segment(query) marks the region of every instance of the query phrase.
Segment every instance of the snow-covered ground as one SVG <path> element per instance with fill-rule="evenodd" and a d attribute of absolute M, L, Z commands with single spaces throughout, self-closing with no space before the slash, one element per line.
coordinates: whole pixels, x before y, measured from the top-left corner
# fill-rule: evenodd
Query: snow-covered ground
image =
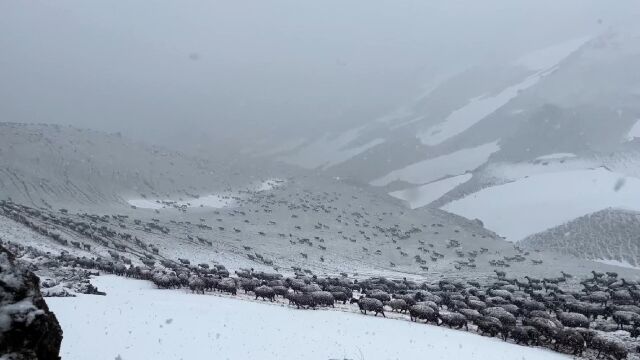
<path fill-rule="evenodd" d="M 506 88 L 496 95 L 491 96 L 487 95 L 472 99 L 464 106 L 454 111 L 441 123 L 433 126 L 418 134 L 418 138 L 424 145 L 435 146 L 467 130 L 480 121 L 505 105 L 517 96 L 522 91 L 533 86 L 544 77 L 545 73 L 536 73 L 526 78 L 521 82 Z"/>
<path fill-rule="evenodd" d="M 417 185 L 428 183 L 442 178 L 446 176 L 452 176 L 461 175 L 476 168 L 485 163 L 492 154 L 500 149 L 496 141 L 472 148 L 465 149 L 446 155 L 418 162 L 401 169 L 395 170 L 386 175 L 371 182 L 372 186 L 384 186 L 394 181 L 405 181 Z"/>
<path fill-rule="evenodd" d="M 445 205 L 444 210 L 472 219 L 477 218 L 483 221 L 485 226 L 512 241 L 518 241 L 530 235 L 562 224 L 578 217 L 610 207 L 640 210 L 640 179 L 609 171 L 603 168 L 537 174 L 505 184 L 487 188 Z"/>
<path fill-rule="evenodd" d="M 212 195 L 209 195 L 188 201 L 155 200 L 143 199 L 132 199 L 128 200 L 128 203 L 138 208 L 149 209 L 162 209 L 175 206 L 180 207 L 200 207 L 221 208 L 233 204 L 234 200 L 229 196 L 216 194 Z"/>
<path fill-rule="evenodd" d="M 566 158 L 562 159 L 548 159 L 544 161 L 533 162 L 522 162 L 518 163 L 502 162 L 489 164 L 486 168 L 484 176 L 487 176 L 505 181 L 513 181 L 532 176 L 549 173 L 553 173 L 593 169 L 601 165 L 598 162 L 582 158 Z"/>
<path fill-rule="evenodd" d="M 640 270 L 640 267 L 636 267 L 625 261 L 621 261 L 610 259 L 597 259 L 599 260 L 595 260 L 595 261 L 603 264 L 625 268 Z"/>
<path fill-rule="evenodd" d="M 222 208 L 233 205 L 239 197 L 242 197 L 242 194 L 238 192 L 226 192 L 226 193 L 206 195 L 186 201 L 138 199 L 132 199 L 126 200 L 129 204 L 138 208 L 155 210 L 160 209 L 180 207 L 195 208 L 201 207 L 214 208 Z M 261 182 L 252 187 L 251 191 L 267 191 L 272 190 L 280 186 L 284 183 L 284 180 L 278 179 L 270 179 Z"/>
<path fill-rule="evenodd" d="M 560 159 L 571 158 L 576 157 L 576 155 L 572 153 L 552 153 L 554 154 L 550 154 L 542 156 L 536 158 L 536 160 L 551 160 Z"/>
<path fill-rule="evenodd" d="M 423 185 L 418 187 L 395 191 L 388 194 L 394 197 L 406 201 L 411 209 L 414 209 L 425 206 L 438 199 L 461 184 L 466 182 L 474 176 L 470 173 L 455 176 Z"/>
<path fill-rule="evenodd" d="M 75 298 L 48 298 L 47 302 L 60 321 L 64 334 L 61 355 L 65 360 L 86 359 L 106 360 L 153 359 L 289 359 L 405 359 L 414 358 L 445 359 L 509 359 L 564 359 L 569 357 L 545 350 L 520 346 L 494 339 L 439 327 L 339 311 L 297 310 L 283 306 L 212 296 L 195 295 L 184 292 L 154 289 L 152 283 L 110 276 L 102 276 L 93 280 L 94 284 L 107 292 L 108 296 L 81 295 Z"/>

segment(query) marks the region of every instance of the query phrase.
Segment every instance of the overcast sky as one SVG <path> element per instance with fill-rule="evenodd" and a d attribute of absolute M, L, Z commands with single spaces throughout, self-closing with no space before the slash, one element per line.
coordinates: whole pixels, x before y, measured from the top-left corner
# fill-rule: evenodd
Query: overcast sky
<path fill-rule="evenodd" d="M 416 1 L 388 0 L 245 1 L 83 0 L 0 0 L 0 121 L 63 123 L 124 133 L 154 141 L 218 141 L 271 132 L 306 133 L 336 126 L 347 127 L 377 118 L 415 95 L 435 76 L 468 66 L 503 61 L 526 52 L 572 38 L 598 33 L 609 27 L 624 29 L 632 27 L 640 16 L 638 0 L 420 0 Z"/>

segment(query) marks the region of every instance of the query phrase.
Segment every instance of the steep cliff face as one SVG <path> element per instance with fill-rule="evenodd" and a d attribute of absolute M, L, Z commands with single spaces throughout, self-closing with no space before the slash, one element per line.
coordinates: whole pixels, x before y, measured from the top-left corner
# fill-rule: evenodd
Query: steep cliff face
<path fill-rule="evenodd" d="M 20 360 L 36 359 L 41 360 L 55 360 L 60 359 L 59 352 L 62 339 L 62 330 L 55 316 L 49 309 L 41 294 L 39 287 L 39 279 L 35 274 L 16 262 L 12 254 L 0 245 L 0 353 L 3 359 Z"/>

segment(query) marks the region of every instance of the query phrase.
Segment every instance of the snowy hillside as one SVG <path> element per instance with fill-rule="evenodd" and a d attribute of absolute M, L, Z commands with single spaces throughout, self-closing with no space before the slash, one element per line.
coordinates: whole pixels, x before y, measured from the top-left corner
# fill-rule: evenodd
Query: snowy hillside
<path fill-rule="evenodd" d="M 640 252 L 638 246 L 638 234 L 640 234 L 640 212 L 610 208 L 583 216 L 564 224 L 526 238 L 521 242 L 526 246 L 544 249 L 552 249 L 577 256 L 620 266 L 640 268 Z"/>
<path fill-rule="evenodd" d="M 521 346 L 494 339 L 439 327 L 335 311 L 306 311 L 275 305 L 211 296 L 201 296 L 178 291 L 165 291 L 154 288 L 150 282 L 106 276 L 93 279 L 93 283 L 108 293 L 105 297 L 82 295 L 76 298 L 52 298 L 48 300 L 52 309 L 60 318 L 65 336 L 61 353 L 63 359 L 76 360 L 85 359 L 88 353 L 96 360 L 129 359 L 200 359 L 215 354 L 218 359 L 396 359 L 419 358 L 428 353 L 430 359 L 504 359 L 566 359 L 564 355 L 545 350 Z M 102 341 L 86 341 L 87 338 Z"/>
<path fill-rule="evenodd" d="M 12 146 L 6 144 L 20 170 L 25 184 L 37 184 L 40 178 L 46 176 L 50 184 L 67 184 L 67 179 L 78 188 L 84 186 L 93 191 L 87 198 L 75 198 L 74 193 L 30 191 L 33 199 L 36 193 L 45 198 L 50 207 L 36 206 L 11 183 L 12 177 L 0 177 L 13 201 L 0 202 L 0 229 L 5 240 L 27 245 L 56 254 L 66 252 L 88 257 L 122 258 L 135 264 L 155 263 L 185 259 L 198 263 L 222 263 L 234 270 L 243 267 L 288 271 L 298 268 L 318 273 L 333 274 L 344 272 L 358 275 L 395 274 L 400 277 L 429 275 L 439 276 L 455 271 L 458 276 L 486 276 L 493 272 L 496 261 L 519 259 L 508 264 L 514 273 L 530 273 L 532 261 L 544 257 L 545 253 L 521 255 L 518 250 L 473 219 L 477 217 L 486 222 L 486 226 L 502 230 L 484 217 L 487 213 L 466 215 L 469 219 L 441 210 L 422 206 L 476 177 L 469 169 L 499 148 L 492 142 L 472 152 L 459 154 L 480 159 L 470 166 L 450 167 L 451 160 L 437 160 L 443 172 L 452 175 L 412 190 L 399 190 L 394 195 L 402 201 L 378 192 L 375 188 L 304 170 L 278 166 L 244 167 L 245 174 L 230 166 L 214 166 L 213 173 L 208 173 L 196 160 L 170 153 L 168 163 L 150 147 L 96 132 L 31 125 L 21 127 L 13 126 Z M 38 168 L 33 164 L 65 155 L 80 157 L 80 144 L 89 143 L 105 151 L 91 157 L 90 168 L 70 162 L 67 177 L 55 166 L 48 165 Z M 540 272 L 556 275 L 560 270 L 570 271 L 575 259 L 549 256 Z M 420 178 L 429 174 L 419 166 L 397 173 L 402 180 L 395 183 L 421 182 Z M 121 162 L 112 161 L 126 149 L 128 157 Z M 112 200 L 100 201 L 99 194 L 110 194 Z M 630 182 L 621 192 L 621 198 L 632 187 Z M 196 172 L 196 176 L 181 178 L 192 170 Z M 29 141 L 29 133 L 35 133 L 35 141 Z M 44 152 L 45 146 L 56 151 Z"/>
<path fill-rule="evenodd" d="M 229 175 L 222 177 L 218 169 L 206 161 L 192 158 L 172 151 L 131 141 L 117 134 L 107 134 L 94 131 L 54 125 L 31 125 L 7 123 L 0 123 L 0 197 L 40 206 L 71 204 L 88 206 L 118 202 L 122 203 L 124 198 L 131 196 L 184 196 L 224 189 L 228 184 Z"/>

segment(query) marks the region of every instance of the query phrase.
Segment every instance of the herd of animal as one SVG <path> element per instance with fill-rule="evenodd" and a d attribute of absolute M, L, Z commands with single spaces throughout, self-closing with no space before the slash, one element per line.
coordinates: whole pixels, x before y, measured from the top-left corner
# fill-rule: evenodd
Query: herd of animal
<path fill-rule="evenodd" d="M 640 283 L 621 278 L 615 273 L 599 273 L 594 271 L 591 276 L 580 281 L 566 273 L 554 278 L 510 278 L 505 272 L 496 270 L 494 276 L 484 281 L 440 280 L 435 282 L 375 277 L 360 279 L 350 278 L 344 274 L 336 276 L 320 276 L 297 272 L 291 276 L 248 269 L 237 270 L 233 274 L 223 265 L 187 265 L 180 262 L 166 262 L 162 265 L 151 267 L 116 264 L 112 261 L 101 258 L 78 257 L 65 253 L 55 255 L 17 244 L 5 242 L 5 246 L 23 258 L 40 259 L 38 267 L 48 267 L 54 269 L 91 269 L 123 276 L 151 281 L 160 289 L 184 289 L 198 294 L 217 293 L 272 302 L 284 302 L 297 309 L 314 309 L 337 306 L 383 317 L 392 313 L 395 318 L 465 330 L 530 346 L 541 346 L 579 356 L 592 355 L 620 360 L 637 351 L 636 339 L 640 333 Z"/>
<path fill-rule="evenodd" d="M 357 305 L 360 312 L 384 316 L 390 312 L 407 315 L 409 320 L 471 331 L 525 345 L 542 346 L 581 357 L 589 349 L 598 357 L 605 356 L 615 359 L 625 359 L 630 351 L 635 352 L 635 341 L 640 333 L 640 283 L 619 278 L 617 274 L 592 272 L 592 276 L 579 282 L 581 289 L 567 291 L 563 285 L 573 276 L 565 273 L 558 277 L 538 279 L 530 277 L 523 279 L 509 278 L 503 271 L 496 271 L 496 279 L 482 284 L 476 281 L 441 280 L 435 283 L 388 279 L 379 277 L 357 280 L 345 276 L 322 277 L 300 273 L 288 278 L 278 273 L 256 272 L 250 269 L 238 270 L 232 277 L 223 266 L 219 265 L 212 269 L 193 267 L 188 270 L 157 270 L 146 275 L 160 288 L 187 288 L 197 293 L 221 291 L 235 295 L 240 291 L 266 301 L 275 301 L 279 297 L 298 309 L 315 309 L 319 307 L 334 307 L 336 303 Z M 628 333 L 627 342 L 622 341 L 618 336 L 621 331 Z"/>
<path fill-rule="evenodd" d="M 637 282 L 621 278 L 615 273 L 592 272 L 591 276 L 580 281 L 569 274 L 538 279 L 533 277 L 510 277 L 502 270 L 531 258 L 535 254 L 515 246 L 511 256 L 502 256 L 496 251 L 481 247 L 464 251 L 460 242 L 451 238 L 437 245 L 416 238 L 416 250 L 409 250 L 400 244 L 427 232 L 436 236 L 442 231 L 443 224 L 402 227 L 376 225 L 367 219 L 368 214 L 356 212 L 337 216 L 336 223 L 346 229 L 354 223 L 360 237 L 349 236 L 337 231 L 347 243 L 374 241 L 376 237 L 388 240 L 402 258 L 411 258 L 408 251 L 419 251 L 414 260 L 424 270 L 428 270 L 427 258 L 434 264 L 446 256 L 454 257 L 455 268 L 475 268 L 476 260 L 483 256 L 495 270 L 495 276 L 485 278 L 479 275 L 477 279 L 436 280 L 425 271 L 421 275 L 424 281 L 378 277 L 364 278 L 350 277 L 345 271 L 337 276 L 317 276 L 313 270 L 292 266 L 292 275 L 284 276 L 275 265 L 274 272 L 256 271 L 252 269 L 237 270 L 232 275 L 224 265 L 194 264 L 186 258 L 171 259 L 155 245 L 136 236 L 137 229 L 155 236 L 173 236 L 173 229 L 183 225 L 192 225 L 203 233 L 214 232 L 220 235 L 244 233 L 245 228 L 206 225 L 205 220 L 195 224 L 170 222 L 165 225 L 157 219 L 146 222 L 123 215 L 70 214 L 62 208 L 57 212 L 32 208 L 7 201 L 0 201 L 0 214 L 17 222 L 50 239 L 65 249 L 57 255 L 19 244 L 10 244 L 16 252 L 28 254 L 30 259 L 38 259 L 38 266 L 54 269 L 88 269 L 151 281 L 162 289 L 188 289 L 196 294 L 225 293 L 231 296 L 250 297 L 272 302 L 284 302 L 297 309 L 313 309 L 336 306 L 385 317 L 391 313 L 396 318 L 471 331 L 529 346 L 542 346 L 580 356 L 604 356 L 614 359 L 623 359 L 636 351 L 636 340 L 640 332 L 640 286 Z M 295 225 L 294 233 L 278 233 L 276 238 L 286 238 L 292 245 L 320 249 L 321 255 L 332 245 L 321 236 L 304 236 L 300 225 Z M 289 211 L 308 211 L 328 214 L 337 211 L 336 207 L 315 205 L 325 201 L 329 194 L 317 197 L 307 194 L 305 200 L 285 203 Z M 250 261 L 270 266 L 272 261 L 258 253 L 251 246 L 243 245 Z M 265 194 L 245 201 L 256 201 L 265 213 L 271 213 L 275 201 Z M 196 242 L 205 248 L 214 246 L 206 236 L 186 234 L 186 240 Z M 314 231 L 321 232 L 335 226 L 318 222 L 312 226 Z M 235 209 L 228 214 L 232 218 L 245 218 L 249 213 Z M 363 247 L 363 251 L 377 256 L 379 249 Z M 100 294 L 99 290 L 84 286 L 88 293 Z M 300 253 L 306 262 L 307 250 Z M 100 257 L 98 250 L 107 254 Z M 479 241 L 487 235 L 478 235 Z"/>

